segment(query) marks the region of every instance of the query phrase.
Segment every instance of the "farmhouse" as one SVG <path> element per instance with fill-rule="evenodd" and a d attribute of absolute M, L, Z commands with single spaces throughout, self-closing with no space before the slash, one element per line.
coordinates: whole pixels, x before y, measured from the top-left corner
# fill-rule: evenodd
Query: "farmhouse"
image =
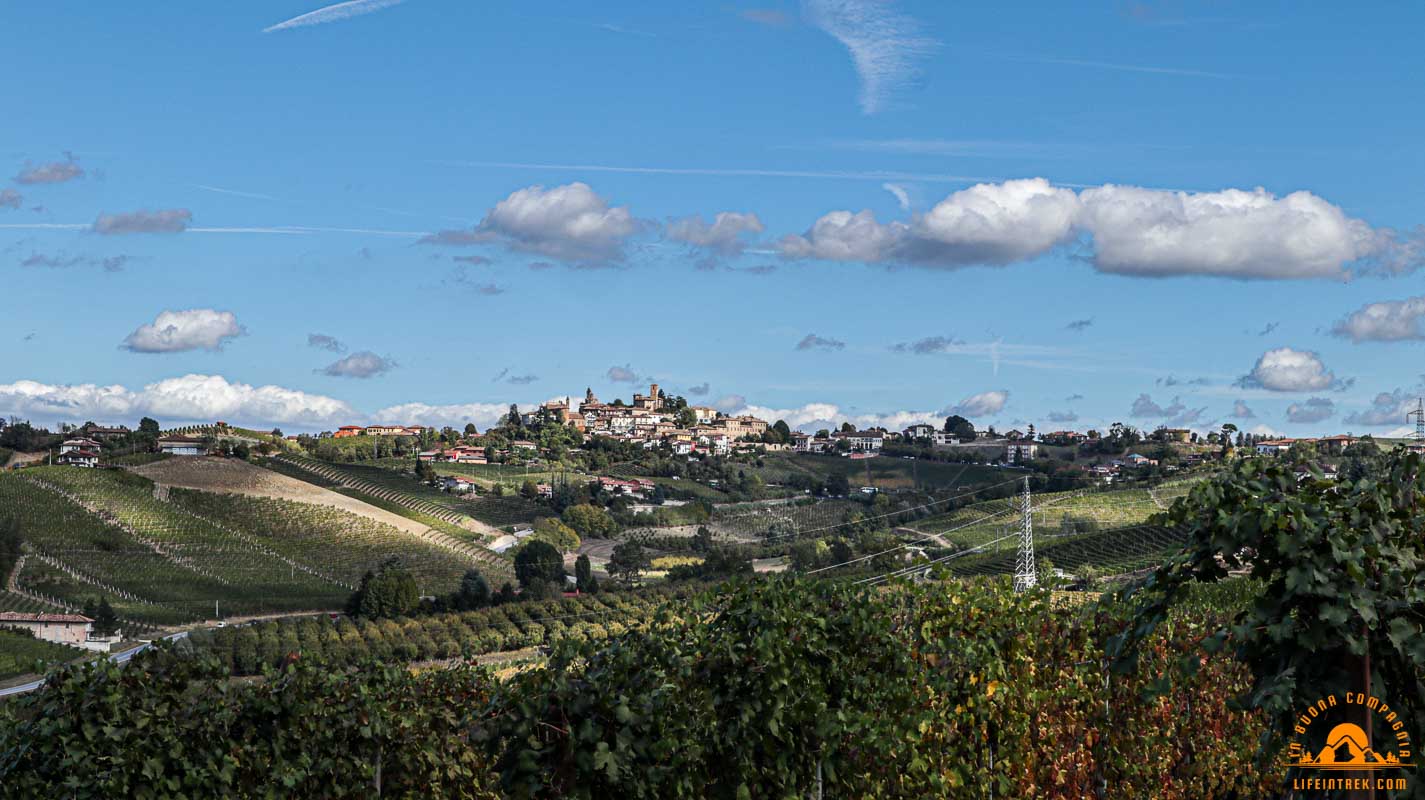
<path fill-rule="evenodd" d="M 87 438 L 80 437 L 65 440 L 61 443 L 60 450 L 61 455 L 76 451 L 88 451 L 97 452 L 101 447 L 100 442 Z"/>
<path fill-rule="evenodd" d="M 67 614 L 15 612 L 0 612 L 0 626 L 32 631 L 36 638 L 51 642 L 80 647 L 85 647 L 90 637 L 94 620 L 81 615 Z"/>
<path fill-rule="evenodd" d="M 94 468 L 98 466 L 99 460 L 98 454 L 89 450 L 72 450 L 60 455 L 58 459 L 59 464 L 79 467 Z"/>
<path fill-rule="evenodd" d="M 164 436 L 158 440 L 160 451 L 166 454 L 178 456 L 201 456 L 207 454 L 207 445 L 202 438 L 179 435 Z"/>
<path fill-rule="evenodd" d="M 347 426 L 342 426 L 333 434 L 333 438 L 348 438 L 362 435 L 365 429 L 360 426 L 349 425 Z"/>
<path fill-rule="evenodd" d="M 933 431 L 930 436 L 933 444 L 937 446 L 950 446 L 960 444 L 959 438 L 953 434 L 941 431 Z"/>

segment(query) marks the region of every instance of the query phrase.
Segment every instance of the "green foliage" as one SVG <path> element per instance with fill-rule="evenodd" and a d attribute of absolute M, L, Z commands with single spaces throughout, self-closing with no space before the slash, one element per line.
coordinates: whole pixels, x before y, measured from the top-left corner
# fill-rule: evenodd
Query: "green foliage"
<path fill-rule="evenodd" d="M 52 675 L 46 689 L 0 705 L 0 798 L 300 797 L 305 798 L 395 797 L 494 798 L 486 761 L 467 738 L 465 709 L 481 706 L 490 694 L 490 679 L 477 669 L 459 668 L 414 674 L 393 666 L 341 672 L 298 665 L 267 674 L 264 681 L 234 683 L 215 662 L 143 653 L 125 667 L 104 661 Z"/>
<path fill-rule="evenodd" d="M 587 554 L 581 554 L 576 561 L 575 567 L 576 585 L 579 592 L 591 594 L 598 592 L 598 583 L 592 571 L 592 564 Z"/>
<path fill-rule="evenodd" d="M 469 570 L 462 578 L 459 591 L 454 597 L 453 607 L 461 611 L 478 609 L 490 605 L 492 598 L 492 591 L 483 574 L 476 570 Z"/>
<path fill-rule="evenodd" d="M 578 549 L 581 542 L 580 536 L 570 527 L 559 519 L 551 518 L 539 518 L 534 525 L 534 538 L 552 545 L 557 549 L 564 552 L 570 552 Z"/>
<path fill-rule="evenodd" d="M 396 559 L 392 559 L 373 572 L 368 572 L 362 579 L 361 584 L 348 600 L 347 614 L 372 619 L 406 616 L 416 609 L 420 601 L 420 593 L 414 576 Z"/>
<path fill-rule="evenodd" d="M 86 657 L 87 653 L 77 648 L 36 639 L 29 630 L 0 627 L 0 679 L 33 673 L 37 670 L 41 672 L 48 668 Z"/>
<path fill-rule="evenodd" d="M 562 521 L 584 539 L 597 538 L 609 538 L 618 531 L 618 525 L 605 509 L 589 504 L 578 504 L 565 509 L 562 515 Z"/>
<path fill-rule="evenodd" d="M 1208 652 L 1226 649 L 1250 669 L 1254 680 L 1238 696 L 1242 705 L 1265 712 L 1272 725 L 1261 752 L 1270 755 L 1291 732 L 1300 710 L 1324 695 L 1376 688 L 1417 737 L 1425 728 L 1425 641 L 1420 620 L 1425 616 L 1425 587 L 1416 578 L 1425 563 L 1425 478 L 1420 457 L 1397 449 L 1374 474 L 1355 480 L 1298 479 L 1291 467 L 1276 459 L 1245 459 L 1231 466 L 1219 479 L 1202 483 L 1173 505 L 1166 518 L 1190 536 L 1186 549 L 1124 595 L 1138 607 L 1132 627 L 1112 644 L 1123 668 L 1131 668 L 1143 650 L 1143 639 L 1162 624 L 1192 585 L 1224 581 L 1232 570 L 1246 570 L 1263 590 L 1202 642 Z M 1183 665 L 1189 675 L 1197 661 L 1187 658 Z"/>
<path fill-rule="evenodd" d="M 650 560 L 641 538 L 633 537 L 617 544 L 612 551 L 606 567 L 609 574 L 631 585 L 637 583 L 643 572 L 650 568 Z"/>
<path fill-rule="evenodd" d="M 524 544 L 515 558 L 515 574 L 522 587 L 527 587 L 533 584 L 543 582 L 563 581 L 566 573 L 563 564 L 563 557 L 559 550 L 547 542 L 532 538 Z"/>

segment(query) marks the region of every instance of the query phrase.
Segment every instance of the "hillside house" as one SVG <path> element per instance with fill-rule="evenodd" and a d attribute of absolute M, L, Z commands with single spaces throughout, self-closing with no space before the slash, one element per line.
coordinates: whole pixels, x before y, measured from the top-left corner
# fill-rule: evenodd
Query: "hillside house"
<path fill-rule="evenodd" d="M 1130 466 L 1155 466 L 1159 464 L 1158 460 L 1147 457 L 1137 453 L 1131 453 L 1124 457 L 1124 463 Z"/>
<path fill-rule="evenodd" d="M 1255 448 L 1258 454 L 1265 455 L 1278 455 L 1287 452 L 1290 448 L 1297 440 L 1293 439 L 1274 439 L 1272 440 L 1263 440 L 1256 443 Z"/>
<path fill-rule="evenodd" d="M 1006 445 L 1005 458 L 1006 463 L 1019 464 L 1032 460 L 1037 457 L 1038 444 L 1029 440 L 1020 439 L 1008 441 Z"/>
<path fill-rule="evenodd" d="M 85 451 L 98 452 L 101 448 L 100 442 L 89 438 L 84 438 L 73 438 L 65 440 L 61 443 L 60 450 L 61 455 L 76 451 Z"/>
<path fill-rule="evenodd" d="M 365 429 L 360 426 L 349 425 L 347 426 L 342 426 L 333 434 L 332 438 L 349 438 L 362 435 Z"/>
<path fill-rule="evenodd" d="M 74 466 L 88 468 L 96 468 L 99 463 L 99 457 L 97 453 L 87 450 L 73 450 L 62 454 L 58 457 L 57 462 L 62 465 Z"/>
<path fill-rule="evenodd" d="M 179 435 L 171 435 L 160 438 L 158 442 L 160 452 L 174 456 L 202 456 L 207 454 L 207 445 L 202 438 Z"/>
<path fill-rule="evenodd" d="M 132 432 L 125 426 L 103 426 L 95 424 L 87 423 L 76 432 L 81 435 L 101 442 L 111 438 L 118 438 L 126 436 Z"/>
<path fill-rule="evenodd" d="M 401 436 L 410 435 L 409 430 L 406 426 L 392 425 L 374 425 L 365 427 L 364 434 L 370 436 Z"/>
<path fill-rule="evenodd" d="M 93 620 L 85 616 L 74 614 L 37 613 L 7 611 L 0 613 L 0 626 L 31 631 L 36 638 L 46 641 L 84 648 L 91 637 Z"/>
<path fill-rule="evenodd" d="M 839 431 L 831 434 L 833 441 L 845 441 L 854 452 L 877 452 L 881 450 L 883 445 L 884 435 L 882 431 L 865 431 L 843 432 Z"/>
<path fill-rule="evenodd" d="M 915 424 L 904 429 L 903 436 L 907 439 L 911 440 L 924 438 L 929 439 L 936 431 L 936 427 L 928 424 Z"/>
<path fill-rule="evenodd" d="M 960 444 L 960 438 L 953 434 L 941 431 L 933 431 L 930 436 L 933 445 L 938 446 L 950 446 Z"/>
<path fill-rule="evenodd" d="M 1317 440 L 1318 449 L 1322 454 L 1337 455 L 1341 455 L 1346 448 L 1358 442 L 1358 438 L 1348 434 L 1325 437 Z"/>
<path fill-rule="evenodd" d="M 1191 429 L 1164 428 L 1159 430 L 1166 441 L 1182 443 L 1189 443 L 1192 437 L 1192 433 Z"/>

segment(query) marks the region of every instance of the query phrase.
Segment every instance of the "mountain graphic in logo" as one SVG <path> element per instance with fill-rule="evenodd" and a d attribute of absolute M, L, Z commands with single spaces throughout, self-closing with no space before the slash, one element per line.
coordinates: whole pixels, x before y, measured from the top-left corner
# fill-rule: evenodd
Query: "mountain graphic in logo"
<path fill-rule="evenodd" d="M 1296 765 L 1321 769 L 1338 769 L 1369 770 L 1398 768 L 1402 765 L 1394 752 L 1381 756 L 1369 747 L 1367 734 L 1358 726 L 1350 723 L 1336 725 L 1328 734 L 1325 747 L 1314 756 L 1306 752 L 1299 757 Z"/>

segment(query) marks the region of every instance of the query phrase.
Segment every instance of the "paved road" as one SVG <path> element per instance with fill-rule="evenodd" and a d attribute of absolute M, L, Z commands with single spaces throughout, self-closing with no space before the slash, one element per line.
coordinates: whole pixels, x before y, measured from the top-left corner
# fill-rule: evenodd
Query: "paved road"
<path fill-rule="evenodd" d="M 152 643 L 145 643 L 137 647 L 123 652 L 110 655 L 109 659 L 118 664 L 125 664 L 136 655 L 152 647 Z M 38 689 L 43 685 L 44 680 L 40 679 L 32 682 L 0 690 L 0 697 L 25 693 Z M 164 637 L 166 641 L 176 641 L 188 637 L 188 632 L 184 631 Z"/>

